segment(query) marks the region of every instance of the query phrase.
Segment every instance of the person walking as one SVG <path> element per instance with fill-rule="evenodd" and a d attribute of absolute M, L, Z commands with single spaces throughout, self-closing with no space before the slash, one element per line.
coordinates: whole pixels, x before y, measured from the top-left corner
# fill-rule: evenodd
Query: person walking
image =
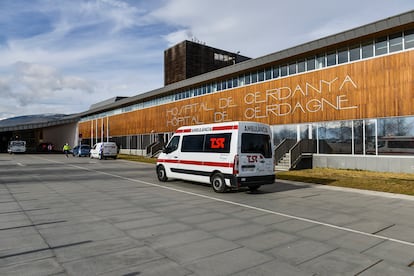
<path fill-rule="evenodd" d="M 70 147 L 68 143 L 66 143 L 63 147 L 63 151 L 65 154 L 68 159 L 68 154 L 71 148 Z"/>

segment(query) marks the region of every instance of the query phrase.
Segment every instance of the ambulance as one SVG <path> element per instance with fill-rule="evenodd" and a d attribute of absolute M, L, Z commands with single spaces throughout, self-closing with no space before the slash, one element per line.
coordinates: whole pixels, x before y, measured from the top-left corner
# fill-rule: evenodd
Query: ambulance
<path fill-rule="evenodd" d="M 251 190 L 256 190 L 262 185 L 273 184 L 275 180 L 274 161 L 274 156 L 271 130 L 269 125 L 253 122 L 226 122 L 222 123 L 188 126 L 184 126 L 177 129 L 162 152 L 157 159 L 156 170 L 158 180 L 164 182 L 171 178 L 210 184 L 215 192 L 221 193 L 231 189 L 237 189 L 241 187 L 247 187 Z"/>

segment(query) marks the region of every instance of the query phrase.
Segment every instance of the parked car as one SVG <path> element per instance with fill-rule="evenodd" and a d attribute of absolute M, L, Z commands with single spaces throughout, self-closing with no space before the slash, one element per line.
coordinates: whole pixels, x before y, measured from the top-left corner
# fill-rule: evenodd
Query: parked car
<path fill-rule="evenodd" d="M 10 141 L 8 144 L 8 153 L 12 154 L 13 153 L 22 153 L 26 152 L 26 143 L 25 141 L 17 140 L 13 140 L 15 141 Z"/>
<path fill-rule="evenodd" d="M 116 159 L 117 158 L 118 150 L 116 143 L 112 142 L 99 142 L 94 145 L 90 152 L 90 158 L 96 158 L 101 159 L 112 158 Z"/>
<path fill-rule="evenodd" d="M 91 148 L 90 145 L 84 144 L 83 144 L 79 147 L 80 146 L 75 146 L 72 150 L 72 155 L 75 156 L 90 156 L 90 152 Z"/>

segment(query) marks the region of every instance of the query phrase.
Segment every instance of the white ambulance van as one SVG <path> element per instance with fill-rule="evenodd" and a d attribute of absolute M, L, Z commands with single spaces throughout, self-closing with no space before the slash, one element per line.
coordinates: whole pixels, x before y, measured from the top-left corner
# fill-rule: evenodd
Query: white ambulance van
<path fill-rule="evenodd" d="M 90 158 L 94 158 L 103 159 L 112 158 L 116 159 L 117 158 L 118 150 L 117 146 L 115 142 L 100 142 L 98 143 L 97 143 L 91 148 L 90 153 Z"/>
<path fill-rule="evenodd" d="M 156 168 L 157 177 L 160 181 L 164 182 L 171 178 L 211 184 L 215 192 L 224 192 L 229 189 L 236 189 L 240 187 L 247 187 L 251 190 L 257 190 L 261 185 L 274 183 L 275 179 L 274 164 L 274 157 L 271 130 L 268 125 L 254 122 L 227 122 L 222 123 L 180 127 L 174 134 L 163 151 L 158 158 Z"/>

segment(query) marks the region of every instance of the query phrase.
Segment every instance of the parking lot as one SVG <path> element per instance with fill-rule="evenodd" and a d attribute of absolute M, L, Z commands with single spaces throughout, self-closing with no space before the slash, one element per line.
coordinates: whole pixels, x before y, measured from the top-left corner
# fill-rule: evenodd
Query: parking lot
<path fill-rule="evenodd" d="M 154 165 L 120 160 L 100 160 L 59 155 L 16 155 L 0 154 L 0 275 L 267 275 L 414 275 L 414 197 L 393 195 L 281 181 L 277 180 L 274 185 L 264 186 L 257 192 L 251 193 L 246 190 L 217 194 L 209 186 L 179 181 L 157 182 Z"/>

